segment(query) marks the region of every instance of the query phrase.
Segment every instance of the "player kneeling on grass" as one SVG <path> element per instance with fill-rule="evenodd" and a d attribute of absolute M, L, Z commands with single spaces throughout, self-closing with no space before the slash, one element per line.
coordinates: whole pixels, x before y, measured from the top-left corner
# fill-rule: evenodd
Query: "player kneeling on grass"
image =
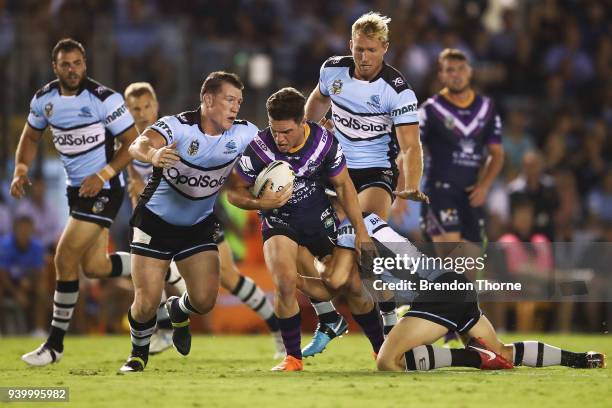
<path fill-rule="evenodd" d="M 328 181 L 335 187 L 339 202 L 355 225 L 357 250 L 362 242 L 371 244 L 361 216 L 355 189 L 348 175 L 342 150 L 332 135 L 319 125 L 304 120 L 305 97 L 294 88 L 284 88 L 272 95 L 267 102 L 270 127 L 260 132 L 247 148 L 236 169 L 233 188 L 228 193 L 229 202 L 241 208 L 260 210 L 266 264 L 273 277 L 275 288 L 275 311 L 279 319 L 281 332 L 287 353 L 286 359 L 272 370 L 279 371 L 298 371 L 303 369 L 301 344 L 300 311 L 296 296 L 296 282 L 298 275 L 298 252 L 300 247 L 306 247 L 314 254 L 320 256 L 331 254 L 336 233 L 337 219 L 325 191 L 324 182 Z M 254 185 L 258 175 L 272 163 L 280 160 L 286 162 L 294 172 L 296 177 L 292 188 L 291 183 L 279 192 L 271 192 L 272 185 L 265 187 L 262 198 L 254 197 L 248 189 Z M 333 336 L 346 331 L 347 326 L 342 318 L 336 323 L 322 323 L 322 327 Z"/>
<path fill-rule="evenodd" d="M 382 371 L 425 370 L 453 366 L 487 369 L 507 369 L 519 365 L 534 367 L 561 365 L 576 368 L 604 368 L 604 354 L 594 352 L 578 353 L 563 350 L 537 341 L 527 341 L 505 344 L 499 340 L 491 323 L 480 311 L 476 291 L 469 290 L 454 290 L 400 291 L 395 294 L 411 302 L 411 308 L 389 334 L 377 356 L 377 368 Z M 376 246 L 379 255 L 391 257 L 407 255 L 413 259 L 422 258 L 422 254 L 405 238 L 400 235 L 375 214 L 369 214 L 364 219 L 366 227 Z M 323 276 L 345 276 L 350 280 L 355 279 L 353 267 L 357 264 L 358 256 L 351 250 L 354 246 L 354 231 L 346 219 L 338 229 L 338 249 L 323 272 Z M 414 274 L 402 273 L 401 278 L 416 283 L 417 289 L 421 280 L 442 284 L 456 282 L 464 284 L 468 282 L 466 276 L 449 270 L 427 269 L 419 268 Z M 298 287 L 305 292 L 315 294 L 322 299 L 328 299 L 334 296 L 331 290 L 326 297 L 324 281 L 329 279 L 300 278 Z M 466 345 L 465 349 L 448 349 L 431 345 L 445 335 L 449 329 L 457 331 Z M 398 283 L 399 272 L 386 270 L 376 277 L 384 282 Z M 347 262 L 348 258 L 352 258 L 352 266 Z"/>

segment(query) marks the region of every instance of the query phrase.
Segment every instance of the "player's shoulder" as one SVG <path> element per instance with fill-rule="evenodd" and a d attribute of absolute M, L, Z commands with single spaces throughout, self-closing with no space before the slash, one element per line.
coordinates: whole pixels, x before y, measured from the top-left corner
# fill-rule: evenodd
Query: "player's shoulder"
<path fill-rule="evenodd" d="M 54 91 L 58 92 L 59 90 L 59 80 L 56 79 L 46 84 L 42 87 L 36 91 L 35 96 L 37 99 L 42 97 L 45 95 L 49 95 Z"/>
<path fill-rule="evenodd" d="M 102 102 L 104 102 L 108 99 L 114 95 L 121 96 L 117 92 L 110 88 L 88 77 L 84 79 L 82 86 L 83 89 L 88 91 L 89 93 Z"/>
<path fill-rule="evenodd" d="M 325 61 L 322 68 L 349 68 L 354 67 L 354 60 L 352 56 L 332 56 Z"/>
<path fill-rule="evenodd" d="M 195 110 L 191 111 L 185 111 L 172 116 L 166 116 L 168 122 L 176 122 L 179 124 L 190 126 L 195 125 L 199 125 L 201 119 L 201 115 L 199 110 Z"/>
<path fill-rule="evenodd" d="M 250 132 L 254 131 L 258 133 L 259 129 L 256 125 L 251 122 L 247 120 L 239 119 L 235 119 L 233 123 L 232 129 L 237 132 Z"/>
<path fill-rule="evenodd" d="M 394 90 L 398 94 L 406 90 L 412 90 L 412 88 L 405 78 L 401 72 L 392 66 L 384 63 L 381 73 L 379 75 L 380 78 L 388 84 L 390 88 Z"/>

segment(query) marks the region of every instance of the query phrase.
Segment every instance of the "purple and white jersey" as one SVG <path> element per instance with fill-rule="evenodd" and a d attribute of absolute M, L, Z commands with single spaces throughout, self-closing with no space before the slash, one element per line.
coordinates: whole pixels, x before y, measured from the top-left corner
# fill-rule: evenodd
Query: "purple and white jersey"
<path fill-rule="evenodd" d="M 437 94 L 422 104 L 419 110 L 420 135 L 423 144 L 427 149 L 428 154 L 425 173 L 428 187 L 436 182 L 446 183 L 453 187 L 463 188 L 476 183 L 478 172 L 486 157 L 486 145 L 501 144 L 501 120 L 491 99 L 481 95 L 475 95 L 474 99 L 471 104 L 463 109 L 453 104 L 441 94 Z"/>
<path fill-rule="evenodd" d="M 312 122 L 306 122 L 306 141 L 300 149 L 292 153 L 283 153 L 279 151 L 274 141 L 270 128 L 263 129 L 251 142 L 243 154 L 236 168 L 237 173 L 251 186 L 260 172 L 271 162 L 277 160 L 283 160 L 290 164 L 296 175 L 292 197 L 285 206 L 281 207 L 281 211 L 293 213 L 307 210 L 322 203 L 329 204 L 328 199 L 324 191 L 328 178 L 336 176 L 346 167 L 346 161 L 340 146 L 333 136 L 322 127 Z"/>

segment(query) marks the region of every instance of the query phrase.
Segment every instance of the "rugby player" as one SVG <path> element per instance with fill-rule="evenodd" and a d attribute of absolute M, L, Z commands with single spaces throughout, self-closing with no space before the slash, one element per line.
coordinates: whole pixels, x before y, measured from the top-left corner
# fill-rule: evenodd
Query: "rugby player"
<path fill-rule="evenodd" d="M 307 122 L 304 117 L 305 98 L 300 92 L 292 88 L 284 88 L 271 95 L 266 104 L 270 126 L 259 133 L 246 150 L 236 168 L 237 178 L 227 197 L 231 203 L 241 208 L 260 210 L 264 243 L 264 257 L 275 282 L 275 311 L 278 316 L 287 356 L 283 362 L 271 370 L 278 371 L 298 371 L 304 369 L 302 360 L 299 305 L 296 299 L 296 281 L 298 273 L 298 252 L 301 245 L 317 256 L 326 256 L 333 251 L 337 219 L 325 191 L 325 182 L 329 181 L 335 188 L 339 202 L 351 220 L 355 223 L 357 247 L 362 243 L 371 243 L 362 220 L 355 189 L 348 175 L 342 150 L 330 133 L 313 122 Z M 258 175 L 267 165 L 276 160 L 282 160 L 290 164 L 296 176 L 294 183 L 281 190 L 283 202 L 270 202 L 265 194 L 260 198 L 253 197 L 249 190 Z M 345 332 L 347 327 L 343 318 L 333 323 L 320 322 L 320 330 L 332 337 Z M 269 194 L 271 185 L 263 188 Z"/>
<path fill-rule="evenodd" d="M 520 365 L 535 367 L 559 365 L 577 368 L 603 368 L 605 364 L 605 355 L 595 352 L 577 353 L 564 350 L 536 341 L 522 341 L 507 345 L 499 340 L 492 325 L 480 310 L 476 292 L 472 289 L 452 291 L 443 289 L 417 291 L 406 290 L 398 291 L 398 296 L 411 305 L 409 310 L 389 334 L 377 356 L 377 368 L 382 371 L 405 371 L 424 370 L 452 366 L 471 367 L 485 369 L 505 369 Z M 400 235 L 374 213 L 364 216 L 364 223 L 380 254 L 392 258 L 399 254 L 416 259 L 424 257 L 407 239 Z M 358 257 L 354 250 L 355 233 L 349 221 L 345 220 L 338 229 L 337 248 L 332 259 L 328 259 L 323 267 L 322 276 L 348 277 L 355 272 Z M 398 283 L 400 279 L 415 282 L 417 288 L 421 288 L 419 281 L 424 280 L 431 284 L 468 283 L 464 275 L 450 270 L 418 268 L 414 274 L 408 271 L 386 270 L 376 276 L 384 282 Z M 315 279 L 307 277 L 298 279 L 298 287 L 310 295 L 315 295 L 322 299 L 330 299 L 336 294 L 325 285 L 326 279 Z M 448 330 L 457 330 L 466 344 L 466 349 L 450 349 L 433 346 L 434 342 L 443 337 Z"/>
<path fill-rule="evenodd" d="M 259 130 L 249 122 L 236 119 L 241 105 L 243 84 L 236 74 L 218 71 L 207 75 L 200 92 L 200 105 L 197 110 L 164 117 L 157 121 L 138 137 L 130 147 L 130 153 L 135 160 L 153 165 L 153 172 L 130 220 L 133 231 L 131 247 L 134 290 L 134 301 L 128 312 L 132 344 L 131 354 L 125 364 L 120 368 L 121 372 L 143 371 L 148 361 L 150 338 L 156 326 L 156 313 L 164 284 L 164 277 L 172 260 L 176 262 L 179 271 L 186 283 L 187 291 L 179 297 L 173 296 L 168 299 L 167 306 L 173 328 L 173 342 L 179 353 L 186 355 L 190 352 L 191 341 L 189 314 L 206 314 L 214 307 L 219 287 L 219 256 L 216 244 L 221 228 L 212 211 L 218 194 L 225 183 L 236 161 Z"/>
<path fill-rule="evenodd" d="M 38 91 L 31 100 L 30 113 L 21 135 L 15 158 L 16 167 L 10 189 L 11 194 L 18 199 L 25 195 L 25 187 L 29 186 L 28 170 L 36 155 L 37 147 L 46 128 L 50 126 L 54 144 L 64 165 L 67 177 L 67 192 L 69 211 L 69 219 L 60 238 L 54 259 L 57 283 L 54 295 L 53 317 L 49 336 L 45 343 L 33 351 L 22 356 L 22 360 L 33 366 L 44 366 L 58 361 L 62 358 L 64 349 L 63 340 L 70 323 L 79 292 L 79 268 L 89 278 L 130 276 L 130 257 L 128 253 L 122 252 L 107 254 L 109 229 L 121 205 L 124 192 L 124 181 L 120 171 L 132 160 L 127 148 L 138 135 L 132 117 L 128 111 L 120 94 L 87 77 L 86 54 L 82 44 L 72 39 L 62 39 L 54 47 L 52 53 L 52 66 L 57 79 L 47 84 Z M 115 151 L 115 144 L 118 139 L 122 146 Z"/>
<path fill-rule="evenodd" d="M 335 136 L 341 145 L 347 160 L 348 171 L 357 191 L 362 211 L 374 213 L 387 220 L 395 197 L 424 199 L 419 189 L 422 172 L 422 151 L 419 138 L 416 96 L 401 73 L 383 60 L 389 46 L 389 18 L 370 12 L 358 18 L 353 24 L 350 43 L 351 56 L 330 57 L 321 67 L 318 85 L 309 96 L 306 107 L 306 119 L 320 122 L 331 106 L 331 116 L 335 130 Z M 378 303 L 387 334 L 397 321 L 394 301 L 390 300 Z M 321 351 L 312 347 L 307 354 Z M 398 177 L 405 183 L 398 187 Z M 402 164 L 399 170 L 396 161 Z"/>
<path fill-rule="evenodd" d="M 274 338 L 276 350 L 274 358 L 284 358 L 284 347 L 278 324 L 278 320 L 274 314 L 272 305 L 261 288 L 250 278 L 241 274 L 233 259 L 230 248 L 223 238 L 223 233 L 219 233 L 217 244 L 220 258 L 220 277 L 221 285 L 231 293 L 237 296 L 266 322 Z M 129 85 L 124 92 L 126 103 L 135 121 L 139 134 L 142 133 L 158 119 L 159 106 L 155 91 L 151 84 L 144 82 L 137 82 Z M 165 305 L 166 301 L 166 294 L 164 289 L 157 313 L 157 328 L 150 341 L 150 355 L 156 354 L 172 346 L 171 332 L 172 328 Z M 149 163 L 144 163 L 134 160 L 128 168 L 129 175 L 128 192 L 134 209 L 137 205 L 139 197 L 153 171 L 153 165 Z M 173 260 L 166 276 L 166 281 L 176 287 L 182 295 L 186 290 L 184 281 L 178 272 L 176 264 Z M 216 205 L 216 211 L 220 210 L 220 206 Z"/>
<path fill-rule="evenodd" d="M 428 236 L 435 242 L 457 242 L 465 241 L 480 243 L 485 241 L 483 205 L 490 188 L 503 166 L 504 154 L 501 138 L 501 119 L 491 99 L 474 91 L 471 86 L 472 69 L 464 53 L 457 49 L 444 49 L 438 57 L 438 77 L 444 87 L 440 92 L 427 100 L 419 109 L 421 139 L 428 153 L 425 192 L 430 198 L 432 204 L 423 207 L 422 222 Z"/>

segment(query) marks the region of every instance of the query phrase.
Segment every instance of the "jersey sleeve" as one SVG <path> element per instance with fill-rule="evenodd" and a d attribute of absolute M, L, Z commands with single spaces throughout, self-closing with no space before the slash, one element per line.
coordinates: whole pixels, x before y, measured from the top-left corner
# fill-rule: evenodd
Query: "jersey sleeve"
<path fill-rule="evenodd" d="M 40 131 L 44 130 L 48 126 L 48 122 L 46 118 L 43 113 L 43 108 L 40 99 L 35 95 L 30 102 L 30 110 L 27 119 L 28 124 L 33 128 Z"/>
<path fill-rule="evenodd" d="M 330 135 L 333 138 L 332 145 L 325 157 L 324 162 L 324 167 L 328 177 L 334 177 L 338 175 L 346 166 L 346 159 L 344 155 L 341 147 L 337 140 Z"/>
<path fill-rule="evenodd" d="M 336 246 L 341 248 L 350 249 L 355 249 L 355 234 L 354 229 L 348 220 L 345 219 L 339 227 L 337 234 L 337 241 Z"/>
<path fill-rule="evenodd" d="M 493 111 L 491 121 L 492 122 L 489 127 L 489 131 L 487 133 L 485 141 L 486 144 L 498 144 L 502 143 L 502 125 L 501 118 L 495 106 L 490 107 Z"/>
<path fill-rule="evenodd" d="M 237 174 L 246 182 L 250 185 L 254 184 L 255 180 L 259 174 L 266 166 L 263 160 L 261 160 L 254 150 L 253 145 L 254 141 L 249 144 L 249 145 L 244 152 L 235 168 Z"/>
<path fill-rule="evenodd" d="M 259 131 L 259 130 L 256 125 L 250 122 L 247 122 L 246 129 L 242 132 L 241 132 L 240 136 L 242 144 L 241 151 L 244 151 L 257 135 Z"/>
<path fill-rule="evenodd" d="M 169 116 L 165 116 L 158 120 L 153 124 L 149 128 L 160 134 L 165 140 L 167 145 L 169 145 L 173 143 L 175 139 L 176 122 L 176 118 Z"/>
<path fill-rule="evenodd" d="M 405 125 L 418 124 L 417 97 L 412 89 L 407 88 L 398 93 L 394 94 L 390 99 L 390 103 L 389 110 L 392 121 L 395 126 Z"/>
<path fill-rule="evenodd" d="M 330 95 L 329 91 L 326 84 L 327 84 L 327 75 L 329 70 L 325 68 L 325 66 L 327 62 L 326 60 L 322 65 L 320 69 L 319 82 L 318 84 L 320 93 L 325 96 L 329 97 Z"/>
<path fill-rule="evenodd" d="M 135 124 L 132 116 L 126 106 L 123 98 L 119 93 L 114 93 L 100 103 L 102 104 L 101 108 L 102 114 L 104 118 L 103 121 L 104 126 L 110 131 L 113 136 L 118 136 Z"/>

